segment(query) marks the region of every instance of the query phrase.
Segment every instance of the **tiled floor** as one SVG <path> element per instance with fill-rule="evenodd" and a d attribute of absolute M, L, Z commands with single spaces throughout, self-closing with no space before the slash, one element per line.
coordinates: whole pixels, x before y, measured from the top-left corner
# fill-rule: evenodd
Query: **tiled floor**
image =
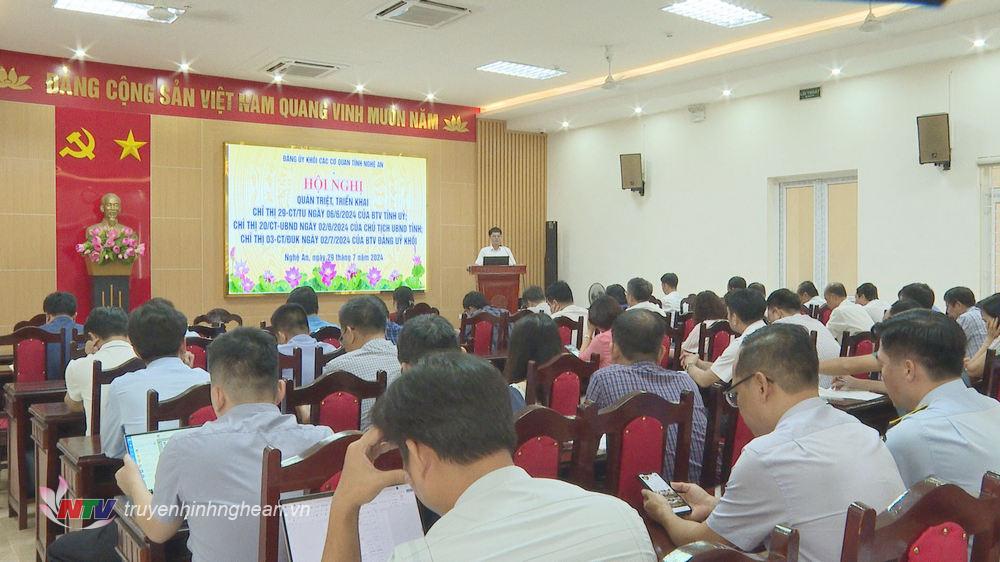
<path fill-rule="evenodd" d="M 0 562 L 35 562 L 34 535 L 35 531 L 34 522 L 34 505 L 29 506 L 28 517 L 29 528 L 18 532 L 16 518 L 7 518 L 7 471 L 3 469 L 0 473 Z"/>

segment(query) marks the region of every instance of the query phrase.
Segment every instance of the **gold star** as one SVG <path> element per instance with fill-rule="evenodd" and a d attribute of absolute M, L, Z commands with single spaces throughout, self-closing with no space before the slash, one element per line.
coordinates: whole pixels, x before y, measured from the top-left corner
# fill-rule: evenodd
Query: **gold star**
<path fill-rule="evenodd" d="M 132 130 L 129 130 L 127 138 L 123 140 L 114 139 L 114 140 L 122 149 L 120 160 L 130 155 L 134 157 L 137 160 L 141 161 L 141 158 L 138 149 L 147 144 L 147 142 L 141 141 L 135 141 Z"/>

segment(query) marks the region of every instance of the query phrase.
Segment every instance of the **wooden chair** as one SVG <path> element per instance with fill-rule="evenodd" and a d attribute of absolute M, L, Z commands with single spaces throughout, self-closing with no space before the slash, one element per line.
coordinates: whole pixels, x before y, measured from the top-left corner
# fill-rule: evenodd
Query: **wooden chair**
<path fill-rule="evenodd" d="M 554 319 L 559 330 L 560 336 L 564 345 L 568 345 L 571 343 L 578 349 L 582 348 L 582 344 L 584 327 L 584 319 L 582 316 L 574 320 L 571 318 L 563 316 Z"/>
<path fill-rule="evenodd" d="M 147 431 L 158 431 L 160 421 L 178 421 L 180 427 L 196 426 L 217 419 L 211 402 L 210 383 L 193 386 L 175 397 L 160 402 L 158 391 L 151 389 L 147 391 Z"/>
<path fill-rule="evenodd" d="M 331 436 L 299 455 L 283 461 L 281 451 L 267 446 L 263 452 L 261 491 L 261 506 L 269 506 L 261 512 L 259 540 L 259 562 L 278 562 L 280 513 L 277 508 L 281 493 L 301 491 L 316 492 L 328 481 L 342 472 L 348 446 L 363 435 L 358 431 L 346 431 Z"/>
<path fill-rule="evenodd" d="M 411 319 L 421 315 L 431 314 L 436 315 L 440 314 L 439 309 L 432 307 L 426 303 L 416 303 L 405 311 L 403 315 L 402 322 L 404 324 Z"/>
<path fill-rule="evenodd" d="M 243 319 L 240 315 L 233 313 L 221 308 L 215 308 L 202 315 L 195 317 L 191 324 L 225 325 L 231 322 L 235 323 L 239 326 L 243 326 Z"/>
<path fill-rule="evenodd" d="M 642 509 L 641 485 L 637 474 L 648 473 L 663 473 L 670 426 L 676 425 L 676 444 L 673 449 L 674 461 L 672 476 L 673 481 L 684 481 L 688 480 L 694 397 L 690 392 L 683 392 L 679 403 L 672 403 L 654 393 L 638 392 L 621 398 L 617 403 L 599 411 L 591 428 L 594 436 L 607 435 L 607 492 L 625 501 L 638 510 Z"/>
<path fill-rule="evenodd" d="M 193 367 L 207 370 L 208 366 L 207 357 L 208 353 L 207 349 L 212 340 L 204 337 L 189 337 L 185 339 L 187 351 L 191 352 L 194 357 Z"/>
<path fill-rule="evenodd" d="M 522 309 L 513 314 L 508 317 L 508 324 L 511 326 L 515 325 L 517 322 L 531 315 L 536 314 L 534 311 L 526 309 Z"/>
<path fill-rule="evenodd" d="M 321 375 L 325 367 L 330 361 L 347 353 L 346 348 L 342 347 L 337 350 L 328 354 L 318 353 L 315 358 L 314 377 L 317 378 Z"/>
<path fill-rule="evenodd" d="M 571 416 L 575 414 L 582 398 L 586 393 L 590 378 L 598 369 L 600 359 L 596 354 L 592 355 L 589 361 L 577 357 L 570 353 L 564 353 L 539 366 L 533 361 L 528 362 L 526 376 L 526 401 L 527 405 L 540 404 L 553 409 L 565 416 Z"/>
<path fill-rule="evenodd" d="M 974 385 L 980 392 L 995 399 L 1000 400 L 1000 362 L 995 359 L 995 350 L 988 350 L 986 354 L 983 371 L 983 375 L 979 381 Z"/>
<path fill-rule="evenodd" d="M 586 488 L 591 487 L 593 482 L 593 460 L 596 449 L 596 443 L 592 450 L 587 446 L 588 428 L 597 413 L 596 404 L 590 403 L 579 406 L 575 416 L 565 416 L 554 410 L 540 405 L 531 405 L 520 412 L 515 421 L 515 427 L 517 434 L 517 445 L 513 456 L 514 464 L 522 468 L 533 477 L 559 479 L 563 452 L 567 446 L 572 446 L 572 457 L 566 480 Z"/>
<path fill-rule="evenodd" d="M 965 561 L 968 553 L 968 540 L 972 538 L 971 562 L 994 562 L 1000 559 L 1000 474 L 989 472 L 984 476 L 980 498 L 975 498 L 954 484 L 949 484 L 932 477 L 917 483 L 883 513 L 858 502 L 852 504 L 848 510 L 842 553 L 841 562 L 882 562 L 887 560 L 930 561 Z"/>
<path fill-rule="evenodd" d="M 703 360 L 714 362 L 723 352 L 737 335 L 732 329 L 727 320 L 718 320 L 709 327 L 703 323 L 699 325 L 698 329 L 700 330 L 699 338 L 698 357 Z"/>
<path fill-rule="evenodd" d="M 69 352 L 69 359 L 70 361 L 87 356 L 86 345 L 90 337 L 85 333 L 80 333 L 78 334 L 74 332 Z"/>
<path fill-rule="evenodd" d="M 816 319 L 818 319 L 822 324 L 826 325 L 828 322 L 832 314 L 832 310 L 827 305 L 823 305 L 818 308 L 817 313 Z"/>
<path fill-rule="evenodd" d="M 91 435 L 100 435 L 103 385 L 108 385 L 119 376 L 146 368 L 146 363 L 141 359 L 136 357 L 110 370 L 103 370 L 102 361 L 93 361 L 92 374 L 91 407 L 89 429 Z"/>
<path fill-rule="evenodd" d="M 878 350 L 878 341 L 871 332 L 862 332 L 852 335 L 848 332 L 844 332 L 841 341 L 841 346 L 840 357 L 852 357 L 870 355 Z M 870 379 L 870 373 L 853 373 L 854 378 L 865 379 Z"/>
<path fill-rule="evenodd" d="M 16 322 L 13 326 L 12 331 L 16 332 L 18 330 L 25 327 L 40 327 L 46 323 L 46 314 L 42 313 L 43 314 L 37 314 L 29 319 Z"/>
<path fill-rule="evenodd" d="M 662 309 L 663 305 L 662 306 L 662 301 L 654 296 L 651 295 L 647 301 L 651 303 Z"/>
<path fill-rule="evenodd" d="M 285 372 L 291 370 L 291 380 L 296 388 L 302 385 L 302 374 L 303 348 L 295 348 L 292 354 L 288 355 L 280 352 L 278 354 L 278 366 L 279 372 L 284 379 L 285 377 Z M 313 349 L 318 353 L 322 353 L 320 348 L 317 347 Z M 314 376 L 318 372 L 314 371 Z"/>
<path fill-rule="evenodd" d="M 705 490 L 727 483 L 732 468 L 736 421 L 739 412 L 730 406 L 723 395 L 727 387 L 722 383 L 716 383 L 700 390 L 707 413 L 707 424 L 701 478 L 699 483 Z"/>
<path fill-rule="evenodd" d="M 462 314 L 460 323 L 459 340 L 460 345 L 471 344 L 473 354 L 482 356 L 494 354 L 506 350 L 508 346 L 509 322 L 509 316 L 505 311 L 500 317 L 485 311 L 481 311 L 470 317 L 466 313 Z"/>
<path fill-rule="evenodd" d="M 226 328 L 224 324 L 217 324 L 212 326 L 194 325 L 188 326 L 188 331 L 196 333 L 203 338 L 211 340 L 226 332 Z"/>
<path fill-rule="evenodd" d="M 803 305 L 802 307 L 803 313 L 815 319 L 820 319 L 821 305 Z"/>
<path fill-rule="evenodd" d="M 342 333 L 341 329 L 335 326 L 326 326 L 317 330 L 311 334 L 314 339 L 327 343 L 335 347 L 340 348 L 341 344 Z"/>
<path fill-rule="evenodd" d="M 799 534 L 796 530 L 779 525 L 771 532 L 768 552 L 764 555 L 748 554 L 728 546 L 701 541 L 682 546 L 676 549 L 671 553 L 670 560 L 682 560 L 689 562 L 797 562 L 799 558 Z"/>
<path fill-rule="evenodd" d="M 263 330 L 275 337 L 277 337 L 277 332 L 272 326 L 268 326 L 266 321 L 261 321 L 259 325 L 261 330 Z"/>
<path fill-rule="evenodd" d="M 387 375 L 385 371 L 377 371 L 375 382 L 366 380 L 345 371 L 336 371 L 319 377 L 311 384 L 286 391 L 285 413 L 294 413 L 297 406 L 311 406 L 308 423 L 315 425 L 326 425 L 335 431 L 355 430 L 360 429 L 362 400 L 379 398 L 384 392 L 387 385 Z"/>
<path fill-rule="evenodd" d="M 9 335 L 0 336 L 0 346 L 13 346 L 13 362 L 14 382 L 32 382 L 43 381 L 49 378 L 64 379 L 65 366 L 68 361 L 65 342 L 67 337 L 65 328 L 55 333 L 46 331 L 38 327 L 28 326 L 15 331 Z M 61 372 L 52 377 L 47 375 L 46 350 L 47 344 L 58 344 L 60 358 Z"/>
<path fill-rule="evenodd" d="M 684 339 L 683 326 L 676 327 L 668 323 L 663 340 L 664 353 L 660 363 L 661 367 L 678 371 L 682 370 L 680 363 L 680 359 L 682 352 L 682 347 Z"/>

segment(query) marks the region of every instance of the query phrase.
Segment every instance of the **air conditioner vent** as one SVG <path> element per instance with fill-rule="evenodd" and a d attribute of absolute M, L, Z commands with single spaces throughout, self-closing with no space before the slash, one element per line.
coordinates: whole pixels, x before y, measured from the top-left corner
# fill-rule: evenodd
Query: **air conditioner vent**
<path fill-rule="evenodd" d="M 375 19 L 393 22 L 423 28 L 438 28 L 470 13 L 469 9 L 428 0 L 398 0 L 373 14 Z"/>
<path fill-rule="evenodd" d="M 271 75 L 278 74 L 288 77 L 320 78 L 332 73 L 345 69 L 349 65 L 336 63 L 328 63 L 288 58 L 283 58 L 275 61 L 264 67 L 263 71 Z"/>

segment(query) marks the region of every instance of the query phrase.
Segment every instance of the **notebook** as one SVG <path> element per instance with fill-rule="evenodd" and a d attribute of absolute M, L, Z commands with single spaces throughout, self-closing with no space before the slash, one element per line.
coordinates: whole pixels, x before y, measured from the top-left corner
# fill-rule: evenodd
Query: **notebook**
<path fill-rule="evenodd" d="M 423 537 L 423 529 L 414 492 L 410 486 L 406 484 L 384 488 L 371 502 L 362 506 L 359 516 L 359 537 L 362 562 L 384 562 L 388 560 L 396 546 Z M 289 499 L 280 500 L 284 549 L 290 562 L 317 562 L 321 560 L 326 538 L 332 492 Z"/>
<path fill-rule="evenodd" d="M 140 473 L 149 491 L 153 491 L 156 470 L 161 452 L 171 438 L 179 433 L 193 430 L 196 427 L 188 427 L 127 435 L 125 437 L 126 449 L 139 468 Z"/>

